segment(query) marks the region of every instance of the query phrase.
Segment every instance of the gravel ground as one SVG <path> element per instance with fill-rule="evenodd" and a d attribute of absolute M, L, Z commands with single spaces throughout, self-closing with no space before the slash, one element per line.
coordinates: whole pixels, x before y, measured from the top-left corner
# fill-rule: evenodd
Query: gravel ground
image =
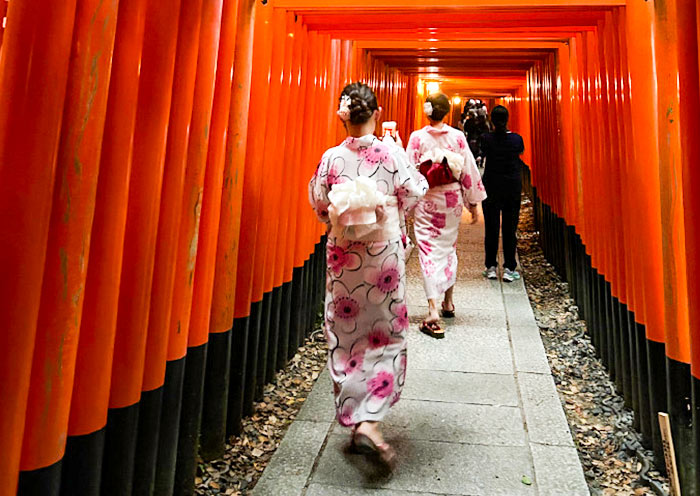
<path fill-rule="evenodd" d="M 326 363 L 326 343 L 321 331 L 316 331 L 299 350 L 284 370 L 279 372 L 274 383 L 266 386 L 263 400 L 255 404 L 255 412 L 252 417 L 243 420 L 243 431 L 241 436 L 230 439 L 223 459 L 208 463 L 200 462 L 196 484 L 196 494 L 201 495 L 245 495 L 252 489 L 283 438 L 289 426 L 296 417 L 319 375 Z"/>
<path fill-rule="evenodd" d="M 568 284 L 562 281 L 545 258 L 538 243 L 538 234 L 535 230 L 532 203 L 525 199 L 521 215 L 519 242 L 519 257 L 527 289 L 565 412 L 576 441 L 580 457 L 592 495 L 653 495 L 667 492 L 667 482 L 653 467 L 644 475 L 653 454 L 641 447 L 641 435 L 633 428 L 633 412 L 625 407 L 623 398 L 618 395 L 588 336 L 585 321 L 579 320 L 578 309 L 568 290 Z"/>

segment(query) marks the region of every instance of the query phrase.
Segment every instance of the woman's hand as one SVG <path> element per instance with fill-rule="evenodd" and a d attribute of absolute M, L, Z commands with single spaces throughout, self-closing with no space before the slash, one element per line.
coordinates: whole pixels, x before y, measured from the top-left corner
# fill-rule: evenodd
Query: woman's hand
<path fill-rule="evenodd" d="M 383 206 L 378 206 L 375 211 L 377 222 L 377 223 L 381 223 L 384 220 L 385 216 L 385 210 Z"/>
<path fill-rule="evenodd" d="M 472 217 L 471 225 L 478 223 L 479 219 L 479 212 L 478 205 L 474 204 L 475 205 L 470 205 L 468 206 L 468 210 L 470 213 Z"/>

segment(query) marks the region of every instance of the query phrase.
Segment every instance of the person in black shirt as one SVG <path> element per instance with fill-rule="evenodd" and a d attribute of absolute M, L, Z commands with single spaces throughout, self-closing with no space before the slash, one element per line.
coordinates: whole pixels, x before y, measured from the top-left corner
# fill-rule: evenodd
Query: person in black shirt
<path fill-rule="evenodd" d="M 485 223 L 485 276 L 490 279 L 498 279 L 497 256 L 499 241 L 499 227 L 502 228 L 504 263 L 503 281 L 512 282 L 521 277 L 517 271 L 516 250 L 517 239 L 516 232 L 519 220 L 522 185 L 522 163 L 520 156 L 524 151 L 524 143 L 521 135 L 508 131 L 507 127 L 509 116 L 508 109 L 499 105 L 492 110 L 491 120 L 496 130 L 481 136 L 481 152 L 486 161 L 483 183 L 487 193 L 487 198 L 482 205 Z"/>

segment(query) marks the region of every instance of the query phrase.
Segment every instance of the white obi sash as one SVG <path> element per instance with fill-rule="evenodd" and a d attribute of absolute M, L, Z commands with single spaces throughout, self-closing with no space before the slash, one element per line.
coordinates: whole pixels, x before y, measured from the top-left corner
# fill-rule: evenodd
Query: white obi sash
<path fill-rule="evenodd" d="M 352 241 L 369 242 L 389 241 L 401 236 L 398 203 L 396 196 L 388 196 L 378 190 L 376 182 L 366 177 L 359 177 L 352 181 L 334 185 L 328 196 L 331 203 L 328 210 L 332 226 L 331 232 L 335 237 L 347 239 Z"/>
<path fill-rule="evenodd" d="M 459 180 L 463 171 L 465 164 L 465 158 L 460 154 L 440 148 L 435 148 L 426 152 L 420 159 L 420 164 L 427 162 L 431 162 L 434 164 L 439 164 L 443 162 L 443 160 L 447 159 L 447 163 L 455 179 Z"/>

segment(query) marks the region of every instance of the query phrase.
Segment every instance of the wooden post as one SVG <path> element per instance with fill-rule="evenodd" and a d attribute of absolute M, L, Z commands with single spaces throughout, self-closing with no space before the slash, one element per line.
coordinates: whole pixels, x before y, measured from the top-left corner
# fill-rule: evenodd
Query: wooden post
<path fill-rule="evenodd" d="M 669 415 L 659 411 L 658 416 L 662 438 L 667 471 L 670 482 L 670 496 L 681 496 L 680 482 L 678 473 L 673 438 L 672 436 Z"/>

